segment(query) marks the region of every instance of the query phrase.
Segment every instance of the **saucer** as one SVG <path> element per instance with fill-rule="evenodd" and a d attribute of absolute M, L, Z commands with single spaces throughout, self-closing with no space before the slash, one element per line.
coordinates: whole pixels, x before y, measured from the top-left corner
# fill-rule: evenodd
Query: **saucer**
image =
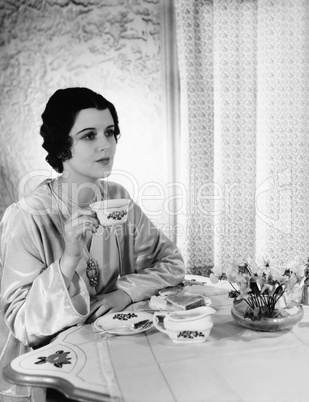
<path fill-rule="evenodd" d="M 153 322 L 153 315 L 149 313 L 141 312 L 120 312 L 116 313 L 110 313 L 98 318 L 93 324 L 96 331 L 101 332 L 107 332 L 110 334 L 123 336 L 134 335 L 148 331 L 149 329 L 153 327 L 152 320 Z M 152 323 L 145 328 L 137 329 L 133 330 L 129 328 L 130 326 L 144 320 L 148 320 Z"/>

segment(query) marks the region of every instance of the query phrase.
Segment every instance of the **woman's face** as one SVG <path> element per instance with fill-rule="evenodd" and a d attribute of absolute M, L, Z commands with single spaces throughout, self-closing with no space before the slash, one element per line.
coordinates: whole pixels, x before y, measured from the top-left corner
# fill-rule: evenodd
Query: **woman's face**
<path fill-rule="evenodd" d="M 111 114 L 109 110 L 98 110 L 94 108 L 82 109 L 78 114 L 74 124 L 69 134 L 73 140 L 73 144 L 71 150 L 72 158 L 63 162 L 64 168 L 69 174 L 69 180 L 79 183 L 86 182 L 94 182 L 98 179 L 108 177 L 112 169 L 116 147 L 116 141 L 114 136 L 115 128 L 114 122 Z"/>

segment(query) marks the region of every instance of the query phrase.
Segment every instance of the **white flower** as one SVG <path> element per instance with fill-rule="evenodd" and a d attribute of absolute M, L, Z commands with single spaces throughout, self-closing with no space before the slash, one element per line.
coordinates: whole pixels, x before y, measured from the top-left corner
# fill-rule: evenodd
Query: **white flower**
<path fill-rule="evenodd" d="M 259 265 L 255 260 L 251 259 L 247 261 L 249 262 L 248 263 L 250 268 L 253 274 L 254 273 L 256 274 L 261 271 L 261 269 Z"/>
<path fill-rule="evenodd" d="M 220 267 L 216 266 L 215 265 L 212 269 L 213 274 L 218 277 L 220 277 L 222 274 L 222 269 Z"/>
<path fill-rule="evenodd" d="M 271 267 L 270 271 L 272 278 L 276 281 L 280 282 L 282 278 L 282 274 L 278 269 L 272 268 Z"/>
<path fill-rule="evenodd" d="M 300 256 L 296 256 L 295 258 L 289 261 L 286 265 L 286 269 L 290 270 L 290 271 L 295 273 L 298 277 L 303 277 L 304 275 L 305 265 L 301 259 Z"/>
<path fill-rule="evenodd" d="M 232 264 L 231 266 L 226 269 L 226 275 L 229 281 L 234 282 L 236 279 L 238 275 L 238 266 L 236 264 Z"/>
<path fill-rule="evenodd" d="M 212 273 L 211 273 L 209 277 L 212 283 L 216 284 L 217 282 L 218 284 L 219 278 L 217 276 Z"/>

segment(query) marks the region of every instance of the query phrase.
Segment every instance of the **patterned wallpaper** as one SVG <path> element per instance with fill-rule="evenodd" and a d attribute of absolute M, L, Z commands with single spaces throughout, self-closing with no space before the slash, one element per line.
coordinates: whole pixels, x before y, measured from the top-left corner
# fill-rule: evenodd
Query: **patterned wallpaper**
<path fill-rule="evenodd" d="M 46 152 L 40 147 L 42 142 L 39 133 L 42 112 L 49 97 L 59 88 L 71 86 L 86 86 L 101 93 L 115 104 L 118 111 L 122 136 L 118 145 L 118 152 L 114 168 L 125 172 L 117 175 L 114 179 L 126 185 L 134 198 L 138 197 L 141 187 L 151 181 L 162 185 L 166 179 L 166 171 L 162 158 L 162 149 L 165 140 L 161 122 L 162 106 L 162 81 L 160 42 L 160 0 L 14 0 L 2 0 L 0 4 L 0 158 L 0 218 L 7 206 L 16 200 L 20 181 L 26 177 L 33 176 L 23 193 L 28 191 L 46 176 L 51 176 L 51 169 L 45 161 Z M 148 188 L 149 193 L 157 190 Z M 154 210 L 161 209 L 155 204 Z"/>

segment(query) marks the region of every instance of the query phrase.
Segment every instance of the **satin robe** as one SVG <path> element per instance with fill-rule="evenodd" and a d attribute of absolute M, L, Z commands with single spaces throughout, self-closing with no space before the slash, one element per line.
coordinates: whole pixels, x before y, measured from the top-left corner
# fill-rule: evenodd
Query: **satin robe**
<path fill-rule="evenodd" d="M 172 242 L 161 232 L 154 225 L 131 199 L 127 222 L 112 229 L 106 229 L 95 238 L 90 239 L 90 253 L 101 256 L 99 282 L 95 288 L 91 287 L 86 276 L 86 267 L 89 256 L 86 250 L 77 268 L 70 286 L 66 287 L 59 265 L 59 261 L 64 251 L 63 226 L 69 213 L 65 200 L 61 201 L 52 190 L 52 180 L 46 180 L 29 196 L 10 206 L 6 211 L 0 225 L 1 246 L 0 271 L 2 277 L 1 290 L 0 348 L 3 348 L 0 363 L 0 370 L 14 358 L 23 353 L 47 343 L 57 334 L 70 326 L 83 324 L 90 314 L 91 302 L 95 300 L 96 295 L 119 289 L 127 293 L 134 302 L 149 298 L 161 288 L 176 285 L 184 279 L 185 268 L 180 252 Z M 101 191 L 105 199 L 130 198 L 126 190 L 118 184 L 101 181 Z M 29 395 L 30 388 L 9 385 L 2 377 L 0 381 L 0 395 Z"/>

